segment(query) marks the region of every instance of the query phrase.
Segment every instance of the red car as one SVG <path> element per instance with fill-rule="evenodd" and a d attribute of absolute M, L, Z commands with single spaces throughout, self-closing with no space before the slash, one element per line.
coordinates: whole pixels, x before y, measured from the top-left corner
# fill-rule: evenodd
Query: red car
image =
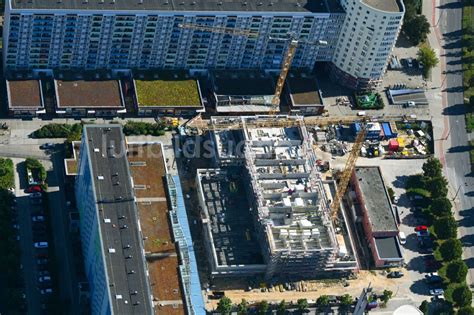
<path fill-rule="evenodd" d="M 427 229 L 427 226 L 421 225 L 420 226 L 416 226 L 415 229 L 416 232 L 427 231 L 428 227 Z"/>
<path fill-rule="evenodd" d="M 31 186 L 26 189 L 26 193 L 29 193 L 42 192 L 42 190 L 41 186 L 37 185 L 33 186 Z"/>

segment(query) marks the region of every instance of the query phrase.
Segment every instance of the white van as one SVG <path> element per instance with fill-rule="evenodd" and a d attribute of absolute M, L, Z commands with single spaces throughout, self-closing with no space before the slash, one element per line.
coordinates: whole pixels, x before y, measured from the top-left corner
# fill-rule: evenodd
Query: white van
<path fill-rule="evenodd" d="M 357 116 L 366 116 L 366 112 L 364 111 L 359 111 L 357 114 Z"/>
<path fill-rule="evenodd" d="M 398 236 L 399 240 L 399 243 L 402 245 L 406 244 L 406 237 L 405 233 L 400 231 Z"/>

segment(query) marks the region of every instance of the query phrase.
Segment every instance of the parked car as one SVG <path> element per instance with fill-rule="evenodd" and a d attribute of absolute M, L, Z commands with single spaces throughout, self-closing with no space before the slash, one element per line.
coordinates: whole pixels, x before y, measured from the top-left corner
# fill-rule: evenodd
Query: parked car
<path fill-rule="evenodd" d="M 35 193 L 31 193 L 29 196 L 29 198 L 35 199 L 38 198 L 42 198 L 42 193 L 40 192 L 33 192 Z"/>
<path fill-rule="evenodd" d="M 429 274 L 425 275 L 425 279 L 426 283 L 431 284 L 441 283 L 443 280 L 438 274 L 437 272 L 430 272 Z"/>
<path fill-rule="evenodd" d="M 38 278 L 38 282 L 42 283 L 47 282 L 51 282 L 51 277 L 49 276 L 42 276 Z"/>
<path fill-rule="evenodd" d="M 423 237 L 428 236 L 430 235 L 429 230 L 419 230 L 421 231 L 417 231 L 416 233 L 418 237 Z"/>
<path fill-rule="evenodd" d="M 40 276 L 49 276 L 50 275 L 49 271 L 45 271 L 47 270 L 43 271 L 39 271 L 38 274 Z"/>
<path fill-rule="evenodd" d="M 50 294 L 54 293 L 53 292 L 52 288 L 44 288 L 46 289 L 41 289 L 40 292 L 42 295 Z"/>
<path fill-rule="evenodd" d="M 55 147 L 55 144 L 53 143 L 45 143 L 41 145 L 40 144 L 40 149 L 45 149 L 43 150 L 52 149 Z"/>
<path fill-rule="evenodd" d="M 48 248 L 48 242 L 35 242 L 34 245 L 35 248 Z"/>
<path fill-rule="evenodd" d="M 399 240 L 399 243 L 402 245 L 406 244 L 406 236 L 404 232 L 400 231 L 398 236 Z"/>
<path fill-rule="evenodd" d="M 400 278 L 404 276 L 404 274 L 402 272 L 398 271 L 393 271 L 387 274 L 388 279 L 389 278 Z"/>
<path fill-rule="evenodd" d="M 38 193 L 36 192 L 41 193 L 43 191 L 41 186 L 37 185 L 32 186 L 28 187 L 25 191 L 27 193 Z"/>
<path fill-rule="evenodd" d="M 33 222 L 43 222 L 45 221 L 45 217 L 43 216 L 33 216 L 32 219 Z"/>
<path fill-rule="evenodd" d="M 427 231 L 428 229 L 428 227 L 424 225 L 420 225 L 415 227 L 415 232 Z"/>
<path fill-rule="evenodd" d="M 429 291 L 430 295 L 435 296 L 442 295 L 444 294 L 444 290 L 441 288 L 434 288 L 436 289 L 432 289 Z"/>
<path fill-rule="evenodd" d="M 410 68 L 414 67 L 413 66 L 413 59 L 412 58 L 408 58 L 407 61 L 407 66 Z"/>

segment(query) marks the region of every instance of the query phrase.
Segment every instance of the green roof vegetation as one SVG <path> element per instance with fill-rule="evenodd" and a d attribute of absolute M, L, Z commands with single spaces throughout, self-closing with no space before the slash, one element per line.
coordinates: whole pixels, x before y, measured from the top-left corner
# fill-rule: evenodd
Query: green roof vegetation
<path fill-rule="evenodd" d="M 135 80 L 137 98 L 139 106 L 197 106 L 201 106 L 197 80 L 190 79 L 188 80 Z"/>

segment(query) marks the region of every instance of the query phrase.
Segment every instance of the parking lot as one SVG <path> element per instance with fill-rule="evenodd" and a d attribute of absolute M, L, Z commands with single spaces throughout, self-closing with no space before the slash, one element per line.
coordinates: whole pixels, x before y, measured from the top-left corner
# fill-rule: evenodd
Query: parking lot
<path fill-rule="evenodd" d="M 403 66 L 402 69 L 392 70 L 388 70 L 383 78 L 383 82 L 378 91 L 382 97 L 385 103 L 384 109 L 378 110 L 364 110 L 368 116 L 397 115 L 415 115 L 421 119 L 426 119 L 430 117 L 429 105 L 418 105 L 408 108 L 401 105 L 390 104 L 385 91 L 388 88 L 397 85 L 409 88 L 426 88 L 426 82 L 422 76 L 422 71 L 416 62 L 418 47 L 414 47 L 407 43 L 401 35 L 393 52 L 393 56 L 397 56 Z M 337 99 L 341 97 L 346 97 L 353 100 L 354 93 L 353 91 L 338 85 L 328 79 L 326 74 L 321 73 L 318 78 L 325 106 L 330 116 L 355 115 L 362 110 L 353 108 L 348 105 L 338 104 Z M 408 66 L 407 59 L 412 59 L 412 67 Z M 431 103 L 433 100 L 428 99 Z"/>
<path fill-rule="evenodd" d="M 47 314 L 60 313 L 66 309 L 71 314 L 82 314 L 80 307 L 67 308 L 78 303 L 78 289 L 77 280 L 68 230 L 68 219 L 67 208 L 64 194 L 63 155 L 58 157 L 60 146 L 50 148 L 46 151 L 39 148 L 38 144 L 32 144 L 24 146 L 12 154 L 5 152 L 0 147 L 0 152 L 7 156 L 23 156 L 31 155 L 39 158 L 47 172 L 49 188 L 47 193 L 42 191 L 40 185 L 28 184 L 25 162 L 25 158 L 12 158 L 15 168 L 15 186 L 17 220 L 22 254 L 22 270 L 25 281 L 25 295 L 28 311 Z M 81 258 L 76 254 L 81 264 Z"/>
<path fill-rule="evenodd" d="M 430 299 L 429 292 L 430 289 L 426 283 L 425 277 L 429 271 L 435 271 L 428 268 L 434 268 L 429 251 L 421 249 L 416 234 L 414 230 L 416 226 L 423 224 L 423 219 L 415 214 L 413 201 L 409 200 L 404 188 L 408 176 L 422 172 L 422 166 L 425 160 L 394 160 L 374 159 L 358 158 L 358 165 L 365 166 L 380 166 L 386 185 L 394 190 L 395 194 L 399 199 L 396 203 L 400 217 L 401 223 L 399 227 L 400 231 L 406 235 L 406 244 L 402 245 L 403 250 L 403 254 L 406 264 L 406 268 L 404 271 L 404 277 L 399 279 L 398 297 L 408 297 L 417 302 Z"/>

